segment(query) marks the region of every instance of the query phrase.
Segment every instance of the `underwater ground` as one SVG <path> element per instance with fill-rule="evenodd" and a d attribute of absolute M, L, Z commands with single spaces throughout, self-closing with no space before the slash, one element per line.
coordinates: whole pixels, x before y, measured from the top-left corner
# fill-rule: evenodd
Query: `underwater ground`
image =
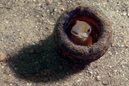
<path fill-rule="evenodd" d="M 0 0 L 0 86 L 129 86 L 129 0 Z M 84 68 L 80 65 L 74 65 L 67 59 L 62 58 L 58 52 L 53 39 L 53 31 L 58 19 L 63 13 L 65 11 L 70 8 L 80 6 L 93 6 L 97 9 L 101 11 L 108 17 L 111 22 L 112 26 L 112 32 L 113 34 L 112 39 L 113 43 L 104 56 L 103 56 L 98 60 L 88 65 Z"/>

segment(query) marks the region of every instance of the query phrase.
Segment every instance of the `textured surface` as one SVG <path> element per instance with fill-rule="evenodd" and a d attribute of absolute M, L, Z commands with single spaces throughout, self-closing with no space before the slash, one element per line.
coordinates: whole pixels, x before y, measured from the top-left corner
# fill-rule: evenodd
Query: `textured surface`
<path fill-rule="evenodd" d="M 0 0 L 0 56 L 0 60 L 11 56 L 12 59 L 7 62 L 0 62 L 0 84 L 3 86 L 61 86 L 105 86 L 103 85 L 112 86 L 128 86 L 129 82 L 129 43 L 129 37 L 128 39 L 129 31 L 129 0 L 72 0 Z M 113 33 L 113 42 L 112 47 L 110 47 L 107 53 L 100 59 L 94 62 L 89 65 L 83 70 L 79 72 L 80 71 L 73 71 L 81 67 L 75 66 L 77 65 L 71 66 L 70 62 L 58 57 L 60 57 L 55 50 L 55 45 L 53 41 L 53 37 L 52 33 L 57 20 L 62 13 L 69 8 L 79 6 L 77 5 L 81 5 L 85 6 L 89 5 L 94 6 L 105 14 L 109 18 L 112 23 Z M 42 79 L 42 81 L 39 80 Z M 40 77 L 35 77 L 38 76 Z"/>
<path fill-rule="evenodd" d="M 111 43 L 111 39 L 112 31 L 109 20 L 103 15 L 101 14 L 103 13 L 99 13 L 98 10 L 95 9 L 91 7 L 92 8 L 79 7 L 77 8 L 72 11 L 69 12 L 71 13 L 67 13 L 62 17 L 64 18 L 60 18 L 60 20 L 58 24 L 56 25 L 55 30 L 55 38 L 58 46 L 60 50 L 66 57 L 66 58 L 69 57 L 73 59 L 77 58 L 83 60 L 88 61 L 86 62 L 91 61 L 93 61 L 101 57 L 107 50 Z M 93 31 L 91 36 L 95 39 L 97 39 L 97 34 L 98 36 L 100 32 L 101 34 L 97 42 L 92 45 L 94 46 L 88 47 L 82 46 L 78 46 L 74 43 L 71 41 L 72 40 L 75 38 L 72 39 L 72 37 L 69 32 L 70 32 L 70 29 L 74 23 L 70 23 L 70 21 L 77 21 L 74 19 L 78 19 L 80 18 L 75 18 L 81 15 L 82 16 L 86 16 L 87 18 L 84 20 L 85 17 L 82 17 L 83 21 L 89 20 L 87 19 L 94 21 L 98 21 L 94 23 L 92 22 L 90 22 L 95 29 L 94 30 L 94 34 Z M 88 46 L 88 43 L 85 41 L 86 44 L 84 45 Z M 96 32 L 95 34 L 95 30 L 96 28 Z M 73 20 L 71 19 L 72 17 L 73 19 Z M 74 17 L 75 15 L 76 17 Z M 90 18 L 91 16 L 91 20 Z M 96 38 L 95 36 L 96 34 Z M 71 40 L 70 40 L 70 37 L 71 39 Z M 85 12 L 85 15 L 84 14 Z M 98 24 L 95 24 L 96 23 Z M 69 25 L 70 24 L 72 25 Z M 69 38 L 68 37 L 69 35 Z"/>

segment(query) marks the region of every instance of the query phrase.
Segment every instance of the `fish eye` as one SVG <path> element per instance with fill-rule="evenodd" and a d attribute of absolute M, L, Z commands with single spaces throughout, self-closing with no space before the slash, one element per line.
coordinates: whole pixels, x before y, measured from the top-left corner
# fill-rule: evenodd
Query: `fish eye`
<path fill-rule="evenodd" d="M 88 29 L 88 32 L 90 32 L 90 29 Z"/>

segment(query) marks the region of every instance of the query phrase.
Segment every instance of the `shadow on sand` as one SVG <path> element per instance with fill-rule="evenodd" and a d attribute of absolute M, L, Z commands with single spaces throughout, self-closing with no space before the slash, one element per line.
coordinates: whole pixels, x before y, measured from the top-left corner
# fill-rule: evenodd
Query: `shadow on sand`
<path fill-rule="evenodd" d="M 89 64 L 87 62 L 87 64 L 80 61 L 76 62 L 74 62 L 67 58 L 65 58 L 59 53 L 55 43 L 53 33 L 52 35 L 45 39 L 46 40 L 41 40 L 38 44 L 34 45 L 32 45 L 25 47 L 20 50 L 19 50 L 17 54 L 11 55 L 11 56 L 7 61 L 10 67 L 17 77 L 22 79 L 27 80 L 34 82 L 50 82 L 57 81 L 61 79 L 65 78 L 73 74 L 77 73 L 83 69 Z M 59 19 L 60 21 L 60 17 L 57 22 L 58 23 Z"/>
<path fill-rule="evenodd" d="M 18 77 L 27 80 L 35 82 L 39 82 L 44 81 L 42 82 L 56 81 L 60 79 L 62 79 L 70 75 L 78 72 L 82 70 L 85 66 L 83 63 L 79 62 L 73 62 L 69 59 L 63 58 L 62 57 L 57 51 L 56 46 L 53 39 L 53 36 L 50 36 L 45 40 L 38 42 L 40 43 L 36 45 L 32 45 L 24 48 L 19 51 L 18 54 L 14 55 L 8 59 L 8 62 L 10 67 L 14 72 L 17 78 Z"/>

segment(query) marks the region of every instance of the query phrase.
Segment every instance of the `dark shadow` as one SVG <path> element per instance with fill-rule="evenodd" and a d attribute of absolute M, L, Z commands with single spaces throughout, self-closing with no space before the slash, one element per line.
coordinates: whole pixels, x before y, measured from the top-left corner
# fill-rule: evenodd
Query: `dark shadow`
<path fill-rule="evenodd" d="M 56 81 L 60 79 L 64 78 L 70 75 L 78 72 L 84 68 L 85 67 L 83 63 L 72 62 L 70 59 L 62 58 L 62 57 L 57 51 L 56 46 L 53 39 L 53 36 L 51 36 L 44 40 L 39 42 L 39 44 L 35 45 L 31 45 L 22 49 L 17 53 L 19 54 L 14 55 L 8 59 L 8 62 L 10 67 L 15 73 L 16 77 L 18 77 L 27 80 L 37 82 L 44 81 L 42 82 Z"/>
<path fill-rule="evenodd" d="M 55 44 L 54 39 L 53 33 L 52 35 L 47 38 L 48 39 L 42 40 L 37 44 L 36 45 L 32 45 L 25 47 L 18 51 L 18 53 L 14 55 L 11 55 L 9 59 L 7 61 L 10 67 L 14 72 L 16 76 L 17 77 L 22 79 L 31 81 L 36 82 L 48 82 L 59 81 L 57 80 L 65 78 L 75 73 L 77 73 L 83 69 L 84 69 L 87 64 L 80 61 L 72 61 L 66 57 L 64 58 L 58 51 L 58 49 Z M 57 22 L 58 23 L 59 19 L 60 21 L 60 17 Z"/>

